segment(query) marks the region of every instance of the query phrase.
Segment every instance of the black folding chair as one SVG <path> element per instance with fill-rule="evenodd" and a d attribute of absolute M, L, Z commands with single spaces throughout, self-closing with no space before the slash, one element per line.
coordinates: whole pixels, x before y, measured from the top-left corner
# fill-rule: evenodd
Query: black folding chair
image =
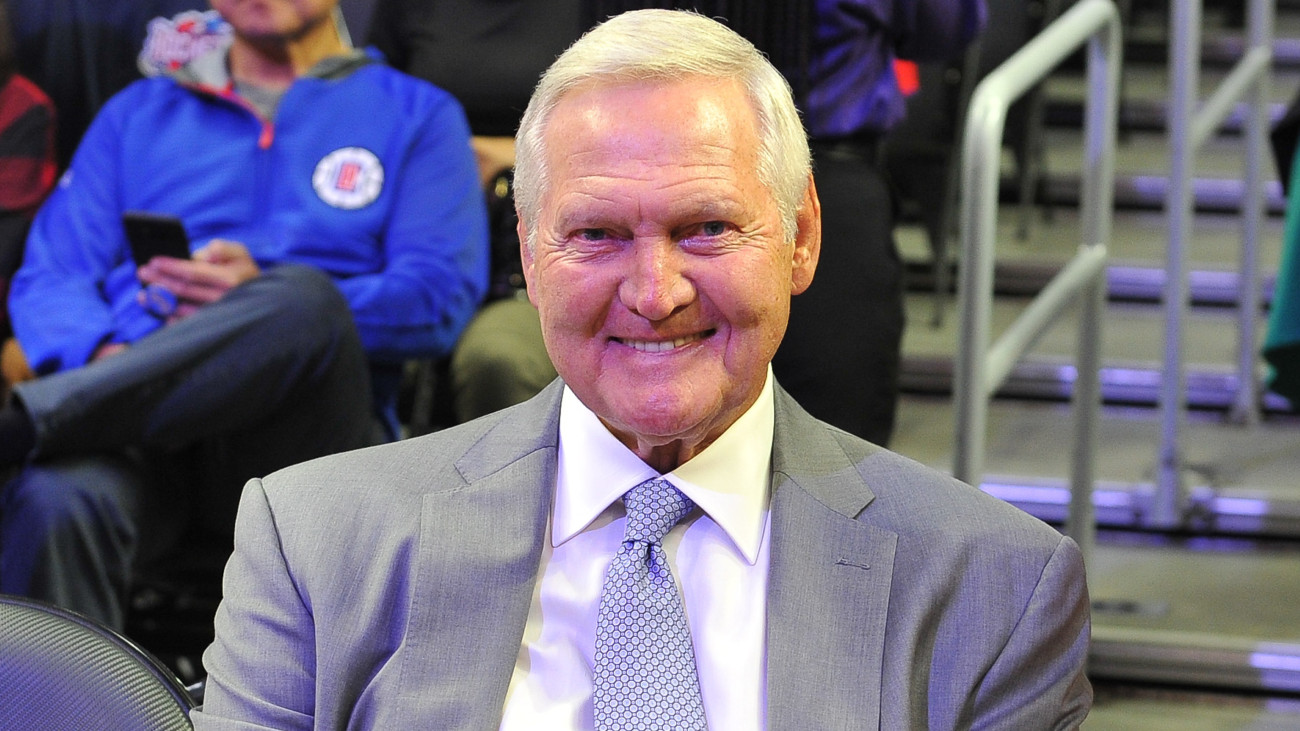
<path fill-rule="evenodd" d="M 138 731 L 192 729 L 188 713 L 196 704 L 187 690 L 166 666 L 124 636 L 80 614 L 28 599 L 0 594 L 0 728 L 21 731 L 32 729 L 130 729 Z"/>

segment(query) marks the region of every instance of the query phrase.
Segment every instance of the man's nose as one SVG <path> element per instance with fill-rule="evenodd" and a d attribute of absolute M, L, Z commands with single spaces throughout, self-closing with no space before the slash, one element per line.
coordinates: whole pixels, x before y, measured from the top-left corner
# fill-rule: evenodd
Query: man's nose
<path fill-rule="evenodd" d="M 690 303 L 695 297 L 694 285 L 684 272 L 686 255 L 670 239 L 661 241 L 638 242 L 631 247 L 628 268 L 620 287 L 620 300 L 626 307 L 651 321 L 663 320 L 674 312 Z"/>

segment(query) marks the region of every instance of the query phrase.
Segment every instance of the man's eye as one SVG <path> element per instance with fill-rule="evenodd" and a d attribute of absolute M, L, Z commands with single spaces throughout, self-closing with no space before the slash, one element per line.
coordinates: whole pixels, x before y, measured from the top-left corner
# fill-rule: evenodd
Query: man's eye
<path fill-rule="evenodd" d="M 700 225 L 700 232 L 706 236 L 720 236 L 727 232 L 727 224 L 721 221 L 710 221 Z"/>
<path fill-rule="evenodd" d="M 602 241 L 609 237 L 604 229 L 594 228 L 579 229 L 578 237 L 586 241 Z"/>

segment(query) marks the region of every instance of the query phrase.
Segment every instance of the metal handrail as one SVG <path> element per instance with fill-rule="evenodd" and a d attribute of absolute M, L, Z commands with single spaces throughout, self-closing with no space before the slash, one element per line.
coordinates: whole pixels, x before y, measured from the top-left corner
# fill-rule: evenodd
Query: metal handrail
<path fill-rule="evenodd" d="M 1273 8 L 1270 0 L 1250 0 L 1247 24 L 1247 51 L 1198 111 L 1196 107 L 1199 86 L 1202 0 L 1181 0 L 1172 4 L 1169 64 L 1170 99 L 1167 117 L 1170 151 L 1170 185 L 1166 201 L 1169 235 L 1164 296 L 1165 338 L 1163 377 L 1159 400 L 1161 411 L 1161 437 L 1156 468 L 1156 495 L 1146 522 L 1154 527 L 1181 527 L 1189 515 L 1190 499 L 1183 479 L 1184 463 L 1181 445 L 1185 409 L 1184 325 L 1190 305 L 1185 243 L 1190 239 L 1193 205 L 1192 183 L 1194 155 L 1226 119 L 1239 99 L 1248 98 L 1249 113 L 1246 124 L 1245 198 L 1242 207 L 1243 230 L 1239 266 L 1237 385 L 1232 414 L 1236 420 L 1252 425 L 1259 421 L 1256 330 L 1259 319 L 1258 243 L 1265 213 L 1264 175 L 1269 121 L 1268 100 L 1272 58 Z"/>
<path fill-rule="evenodd" d="M 1006 378 L 1016 360 L 1023 356 L 1047 327 L 1074 301 L 1080 301 L 1081 313 L 1076 372 L 1072 398 L 1076 426 L 1071 463 L 1071 503 L 1065 531 L 1079 543 L 1087 560 L 1093 548 L 1095 527 L 1092 494 L 1097 423 L 1101 400 L 1100 377 L 1101 317 L 1105 296 L 1105 259 L 1111 232 L 1119 78 L 1122 55 L 1120 17 L 1111 0 L 1081 0 L 980 82 L 973 95 L 967 117 L 963 145 L 961 226 L 962 264 L 958 293 L 961 319 L 954 379 L 956 426 L 953 472 L 958 478 L 975 485 L 982 477 L 988 402 Z M 1088 95 L 1085 102 L 1084 145 L 1085 164 L 1081 206 L 1082 232 L 1079 251 L 993 346 L 989 345 L 1001 142 L 1009 106 L 1086 43 Z"/>

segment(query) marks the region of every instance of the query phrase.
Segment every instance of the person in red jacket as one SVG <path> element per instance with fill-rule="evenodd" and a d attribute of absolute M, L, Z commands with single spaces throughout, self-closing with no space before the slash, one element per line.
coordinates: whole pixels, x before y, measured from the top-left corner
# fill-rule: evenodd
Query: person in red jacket
<path fill-rule="evenodd" d="M 34 214 L 53 186 L 56 174 L 54 138 L 55 128 L 55 109 L 48 96 L 31 81 L 17 72 L 15 52 L 7 4 L 0 0 L 0 342 L 4 343 L 3 355 L 0 359 L 4 374 L 0 381 L 0 402 L 7 391 L 9 383 L 28 377 L 30 372 L 15 345 L 10 342 L 11 330 L 6 305 L 9 282 L 21 258 L 23 241 Z"/>

